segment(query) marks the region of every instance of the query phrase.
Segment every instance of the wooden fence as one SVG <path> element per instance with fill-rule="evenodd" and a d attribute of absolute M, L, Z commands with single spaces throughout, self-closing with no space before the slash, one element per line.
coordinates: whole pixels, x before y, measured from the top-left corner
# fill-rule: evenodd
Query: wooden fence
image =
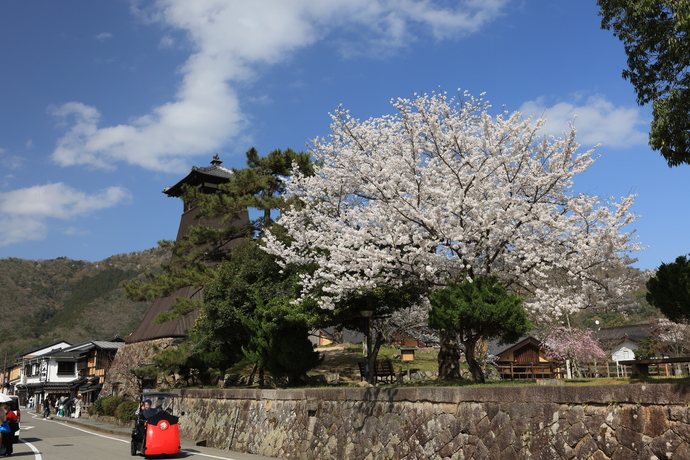
<path fill-rule="evenodd" d="M 531 364 L 527 365 L 510 363 L 505 365 L 497 365 L 495 366 L 502 379 L 506 380 L 527 379 L 538 379 L 563 378 L 564 374 L 563 368 L 554 363 L 542 363 L 534 365 Z"/>
<path fill-rule="evenodd" d="M 557 363 L 547 363 L 531 364 L 527 365 L 510 363 L 511 364 L 497 364 L 495 367 L 503 380 L 534 379 L 566 378 L 567 374 L 565 364 Z M 596 378 L 629 377 L 633 375 L 631 364 L 619 364 L 615 362 L 600 362 L 579 364 L 580 376 L 586 378 Z M 675 375 L 675 371 L 668 366 L 658 365 L 653 369 L 651 365 L 649 375 Z M 690 373 L 690 365 L 687 365 L 683 373 Z M 573 370 L 573 378 L 578 377 Z"/>

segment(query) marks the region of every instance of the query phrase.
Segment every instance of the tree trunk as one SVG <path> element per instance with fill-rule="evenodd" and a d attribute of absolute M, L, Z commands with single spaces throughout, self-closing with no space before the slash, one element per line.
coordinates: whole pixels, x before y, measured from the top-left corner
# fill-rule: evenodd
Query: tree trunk
<path fill-rule="evenodd" d="M 457 337 L 457 334 L 444 331 L 441 331 L 440 340 L 440 350 L 438 356 L 439 373 L 438 380 L 457 380 L 461 379 L 459 364 L 460 354 Z"/>
<path fill-rule="evenodd" d="M 254 364 L 251 372 L 247 382 L 247 386 L 251 386 L 253 385 L 255 376 L 258 369 L 258 365 L 256 364 Z"/>
<path fill-rule="evenodd" d="M 469 370 L 473 378 L 476 383 L 484 383 L 485 381 L 484 372 L 482 368 L 481 364 L 477 359 L 477 345 L 478 339 L 471 338 L 462 342 L 465 348 L 465 355 Z"/>
<path fill-rule="evenodd" d="M 264 210 L 263 223 L 263 229 L 261 229 L 265 232 L 270 226 L 272 222 L 271 215 L 271 211 L 270 209 L 266 209 Z"/>
<path fill-rule="evenodd" d="M 343 342 L 343 329 L 341 325 L 334 327 L 333 338 L 333 343 L 336 344 L 342 344 Z"/>
<path fill-rule="evenodd" d="M 383 338 L 382 334 L 375 332 L 377 331 L 372 331 L 373 336 L 372 339 L 372 351 L 371 349 L 372 357 L 371 355 L 372 361 L 371 360 L 372 366 L 374 366 L 379 354 L 380 349 L 383 344 Z"/>
<path fill-rule="evenodd" d="M 383 344 L 383 339 L 381 334 L 377 333 L 372 325 L 371 330 L 370 341 L 371 339 L 370 348 L 368 351 L 368 356 L 364 359 L 368 360 L 370 367 L 370 378 L 368 383 L 372 384 L 376 384 L 375 368 L 376 370 L 376 362 L 380 348 Z"/>

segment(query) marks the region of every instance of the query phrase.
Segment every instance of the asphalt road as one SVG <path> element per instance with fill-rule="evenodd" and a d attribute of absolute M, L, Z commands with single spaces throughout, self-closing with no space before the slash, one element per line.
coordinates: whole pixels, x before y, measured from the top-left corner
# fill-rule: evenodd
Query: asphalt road
<path fill-rule="evenodd" d="M 127 429 L 115 429 L 111 431 L 97 426 L 90 426 L 85 423 L 70 423 L 58 417 L 46 420 L 28 411 L 23 411 L 20 435 L 20 441 L 14 447 L 14 457 L 19 457 L 25 460 L 76 460 L 87 459 L 110 460 L 121 460 L 125 458 L 143 458 L 143 456 L 131 457 L 130 452 L 130 440 Z M 267 460 L 271 458 L 196 446 L 188 441 L 182 440 L 182 452 L 179 456 L 166 458 L 211 459 L 240 460 Z"/>

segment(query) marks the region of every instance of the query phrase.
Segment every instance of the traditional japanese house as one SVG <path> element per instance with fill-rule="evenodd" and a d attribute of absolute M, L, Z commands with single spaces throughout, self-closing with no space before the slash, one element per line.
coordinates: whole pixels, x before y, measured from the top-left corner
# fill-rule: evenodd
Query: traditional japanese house
<path fill-rule="evenodd" d="M 497 340 L 489 343 L 488 350 L 489 354 L 496 357 L 495 362 L 496 367 L 503 379 L 512 379 L 554 378 L 560 376 L 560 368 L 554 363 L 549 361 L 545 356 L 541 346 L 541 342 L 531 335 L 527 335 L 522 337 L 517 341 L 511 344 L 500 345 Z"/>

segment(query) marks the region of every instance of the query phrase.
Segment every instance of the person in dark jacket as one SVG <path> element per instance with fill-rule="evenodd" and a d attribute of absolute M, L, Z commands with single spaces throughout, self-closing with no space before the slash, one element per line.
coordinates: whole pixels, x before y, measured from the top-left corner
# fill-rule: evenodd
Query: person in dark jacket
<path fill-rule="evenodd" d="M 49 417 L 50 416 L 52 401 L 51 402 L 51 397 L 46 397 L 43 401 L 43 418 L 45 419 Z"/>

